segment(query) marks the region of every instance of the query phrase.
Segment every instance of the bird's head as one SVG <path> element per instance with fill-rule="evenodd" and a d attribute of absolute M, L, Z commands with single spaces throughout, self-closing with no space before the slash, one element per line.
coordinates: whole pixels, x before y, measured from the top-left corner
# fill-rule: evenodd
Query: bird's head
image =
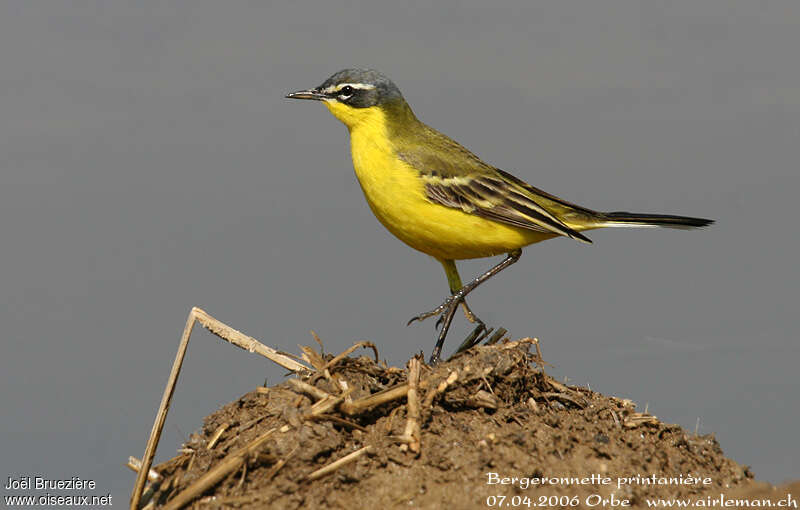
<path fill-rule="evenodd" d="M 301 90 L 286 95 L 286 98 L 315 100 L 322 101 L 335 117 L 351 129 L 372 120 L 378 115 L 384 117 L 387 113 L 395 116 L 411 112 L 398 88 L 392 81 L 380 72 L 370 69 L 345 69 L 334 74 L 319 86 L 313 89 Z"/>

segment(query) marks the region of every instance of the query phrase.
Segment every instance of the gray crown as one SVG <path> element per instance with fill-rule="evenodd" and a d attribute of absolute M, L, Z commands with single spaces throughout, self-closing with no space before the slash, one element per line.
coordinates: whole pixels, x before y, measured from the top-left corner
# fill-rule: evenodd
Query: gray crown
<path fill-rule="evenodd" d="M 403 99 L 401 92 L 395 84 L 387 77 L 378 71 L 371 69 L 350 68 L 342 70 L 334 74 L 316 89 L 320 91 L 343 84 L 353 84 L 372 85 L 375 89 L 356 89 L 356 93 L 348 100 L 343 102 L 355 107 L 369 107 Z"/>

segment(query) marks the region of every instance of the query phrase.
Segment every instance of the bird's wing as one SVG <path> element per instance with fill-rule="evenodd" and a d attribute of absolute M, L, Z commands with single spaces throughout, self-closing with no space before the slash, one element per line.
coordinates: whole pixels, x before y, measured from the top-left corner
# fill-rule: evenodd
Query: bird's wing
<path fill-rule="evenodd" d="M 590 239 L 566 225 L 546 209 L 537 203 L 531 195 L 517 188 L 507 181 L 497 176 L 487 175 L 470 175 L 463 177 L 447 177 L 423 174 L 427 196 L 431 201 L 453 208 L 459 208 L 465 212 L 496 221 L 535 231 L 550 232 L 585 242 L 591 243 Z"/>
<path fill-rule="evenodd" d="M 549 195 L 537 196 L 536 189 L 508 174 L 488 165 L 462 146 L 441 134 L 435 137 L 429 137 L 425 143 L 413 145 L 398 153 L 399 157 L 420 172 L 428 199 L 436 203 L 495 221 L 535 231 L 549 232 L 589 243 L 590 239 L 564 224 L 553 212 L 542 206 L 540 202 L 553 203 Z"/>

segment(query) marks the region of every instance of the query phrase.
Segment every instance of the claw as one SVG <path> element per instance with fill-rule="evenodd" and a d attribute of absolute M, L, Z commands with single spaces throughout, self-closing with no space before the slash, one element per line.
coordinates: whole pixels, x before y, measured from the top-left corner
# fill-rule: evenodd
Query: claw
<path fill-rule="evenodd" d="M 433 316 L 438 315 L 440 316 L 436 324 L 437 330 L 440 325 L 443 319 L 444 314 L 454 302 L 456 296 L 450 296 L 440 305 L 434 309 L 411 318 L 408 322 L 407 326 L 411 324 L 416 321 L 422 321 Z"/>
<path fill-rule="evenodd" d="M 472 311 L 467 304 L 465 300 L 461 302 L 463 309 L 464 315 L 469 322 L 475 324 L 484 324 Z"/>
<path fill-rule="evenodd" d="M 434 309 L 411 318 L 407 323 L 407 326 L 416 321 L 421 322 L 428 318 L 438 315 L 435 327 L 438 330 L 441 326 L 444 320 L 445 313 L 455 302 L 459 302 L 463 307 L 464 314 L 468 321 L 473 324 L 485 326 L 484 322 L 474 314 L 463 299 L 458 293 L 450 296 L 440 305 Z"/>

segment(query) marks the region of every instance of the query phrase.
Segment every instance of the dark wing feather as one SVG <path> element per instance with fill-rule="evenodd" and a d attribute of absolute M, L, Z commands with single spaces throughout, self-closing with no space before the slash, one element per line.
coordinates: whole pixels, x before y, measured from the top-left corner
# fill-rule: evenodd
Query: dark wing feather
<path fill-rule="evenodd" d="M 487 164 L 470 151 L 448 137 L 420 123 L 418 130 L 398 130 L 392 136 L 404 140 L 396 156 L 420 172 L 428 198 L 433 202 L 513 226 L 541 232 L 550 232 L 585 242 L 592 243 L 587 237 L 564 224 L 555 213 L 541 204 L 553 205 L 580 214 L 593 212 L 561 200 L 533 187 L 509 174 Z"/>
<path fill-rule="evenodd" d="M 518 227 L 541 232 L 550 232 L 586 242 L 591 242 L 587 237 L 568 227 L 556 217 L 540 205 L 530 196 L 503 179 L 492 176 L 479 175 L 452 177 L 448 178 L 434 175 L 423 175 L 427 196 L 432 201 L 448 207 L 457 208 L 471 214 Z"/>

